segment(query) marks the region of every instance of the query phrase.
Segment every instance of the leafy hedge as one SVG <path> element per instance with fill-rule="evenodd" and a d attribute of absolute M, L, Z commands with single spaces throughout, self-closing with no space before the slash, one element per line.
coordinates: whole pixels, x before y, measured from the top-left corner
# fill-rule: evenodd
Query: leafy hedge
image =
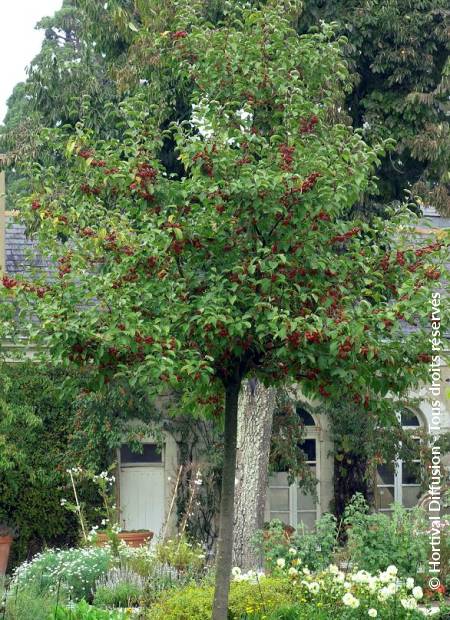
<path fill-rule="evenodd" d="M 66 378 L 62 372 L 40 366 L 35 363 L 0 364 L 0 521 L 16 529 L 16 538 L 12 548 L 11 567 L 29 557 L 45 546 L 57 546 L 74 545 L 78 535 L 78 527 L 74 517 L 60 505 L 60 500 L 69 493 L 66 469 L 80 463 L 85 456 L 77 453 L 77 444 L 83 431 L 79 418 L 79 405 L 68 392 L 60 389 Z M 99 443 L 94 455 L 99 464 L 108 459 L 108 447 Z M 83 493 L 88 504 L 94 503 L 94 492 L 86 488 Z"/>

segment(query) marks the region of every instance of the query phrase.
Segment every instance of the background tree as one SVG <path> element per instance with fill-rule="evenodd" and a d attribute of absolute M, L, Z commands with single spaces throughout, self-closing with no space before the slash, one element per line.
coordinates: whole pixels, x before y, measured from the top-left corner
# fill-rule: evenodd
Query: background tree
<path fill-rule="evenodd" d="M 378 194 L 373 195 L 372 200 L 382 205 L 395 200 L 403 200 L 407 190 L 421 197 L 422 201 L 436 207 L 444 213 L 449 213 L 449 162 L 450 134 L 448 115 L 450 33 L 449 26 L 450 14 L 446 0 L 391 0 L 387 1 L 371 0 L 325 0 L 313 1 L 305 0 L 305 10 L 299 24 L 300 32 L 316 25 L 319 19 L 338 22 L 341 33 L 348 37 L 347 57 L 355 74 L 354 87 L 348 99 L 348 112 L 356 127 L 364 127 L 365 139 L 370 142 L 389 137 L 396 141 L 395 149 L 386 155 L 379 170 Z"/>
<path fill-rule="evenodd" d="M 189 83 L 196 120 L 175 125 L 170 132 L 186 172 L 182 178 L 167 174 L 158 157 L 167 135 L 155 121 L 152 86 L 143 84 L 136 94 L 126 99 L 118 113 L 124 128 L 122 136 L 100 140 L 89 128 L 78 127 L 76 138 L 59 129 L 42 134 L 59 154 L 53 167 L 32 167 L 33 195 L 22 201 L 22 216 L 37 229 L 43 250 L 58 263 L 59 278 L 29 282 L 7 277 L 2 281 L 7 294 L 22 296 L 25 312 L 36 312 L 38 332 L 53 360 L 81 365 L 96 380 L 126 379 L 132 386 L 150 386 L 157 394 L 180 393 L 179 406 L 198 412 L 201 405 L 224 423 L 224 456 L 214 618 L 226 619 L 232 550 L 238 396 L 243 379 L 253 375 L 269 386 L 297 380 L 305 391 L 325 399 L 349 392 L 368 409 L 376 406 L 376 398 L 390 391 L 397 394 L 426 373 L 426 362 L 411 370 L 404 360 L 421 361 L 425 345 L 429 296 L 439 277 L 437 257 L 445 251 L 440 241 L 418 249 L 412 247 L 408 218 L 400 211 L 389 220 L 347 221 L 342 218 L 363 193 L 373 189 L 372 175 L 380 150 L 367 147 L 360 135 L 341 121 L 335 97 L 349 77 L 340 49 L 344 42 L 325 26 L 319 33 L 299 37 L 284 16 L 284 9 L 276 3 L 260 10 L 233 9 L 218 29 L 202 21 L 193 8 L 177 13 L 177 30 L 163 33 L 155 39 L 168 70 Z M 413 323 L 417 329 L 405 337 L 402 320 Z"/>

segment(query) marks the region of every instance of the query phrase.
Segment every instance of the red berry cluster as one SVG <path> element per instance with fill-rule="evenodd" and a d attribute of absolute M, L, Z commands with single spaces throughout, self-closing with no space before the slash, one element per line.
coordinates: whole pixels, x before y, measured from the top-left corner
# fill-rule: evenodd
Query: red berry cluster
<path fill-rule="evenodd" d="M 182 30 L 174 32 L 171 35 L 172 39 L 177 40 L 179 40 L 185 38 L 188 34 L 186 31 Z"/>
<path fill-rule="evenodd" d="M 139 344 L 144 343 L 148 345 L 152 345 L 155 341 L 153 337 L 151 336 L 144 336 L 142 335 L 138 332 L 136 332 L 135 337 L 135 342 Z"/>
<path fill-rule="evenodd" d="M 301 120 L 300 128 L 300 132 L 303 134 L 310 133 L 315 129 L 313 128 L 317 125 L 319 118 L 315 115 L 308 119 L 310 120 L 304 119 Z"/>
<path fill-rule="evenodd" d="M 329 221 L 331 220 L 330 215 L 323 211 L 321 211 L 313 218 L 315 222 L 316 221 Z"/>
<path fill-rule="evenodd" d="M 431 252 L 437 251 L 442 247 L 442 243 L 437 242 L 436 243 L 425 246 L 416 250 L 415 253 L 417 257 L 420 257 L 426 254 L 433 253 Z"/>
<path fill-rule="evenodd" d="M 322 397 L 327 398 L 328 398 L 332 395 L 331 394 L 328 390 L 327 392 L 325 385 L 321 384 L 320 386 L 319 384 L 318 390 Z"/>
<path fill-rule="evenodd" d="M 78 152 L 78 156 L 84 159 L 88 159 L 93 156 L 93 151 L 88 149 L 83 149 Z"/>
<path fill-rule="evenodd" d="M 62 257 L 58 259 L 58 267 L 59 277 L 62 278 L 67 274 L 71 272 L 71 255 L 69 254 L 67 255 Z"/>
<path fill-rule="evenodd" d="M 101 168 L 106 166 L 106 162 L 103 160 L 92 160 L 90 165 L 93 167 Z"/>
<path fill-rule="evenodd" d="M 195 154 L 192 159 L 194 163 L 199 160 L 203 160 L 203 163 L 201 167 L 202 170 L 207 176 L 212 177 L 213 175 L 213 165 L 212 160 L 209 154 L 205 151 L 201 151 Z"/>
<path fill-rule="evenodd" d="M 432 280 L 437 280 L 439 279 L 441 274 L 439 270 L 435 268 L 430 268 L 425 271 L 425 275 L 427 279 Z"/>
<path fill-rule="evenodd" d="M 305 193 L 309 192 L 314 187 L 316 183 L 318 178 L 320 177 L 320 173 L 316 172 L 312 172 L 301 185 L 300 190 L 302 194 Z"/>
<path fill-rule="evenodd" d="M 88 183 L 84 183 L 80 185 L 80 189 L 84 194 L 89 195 L 99 195 L 101 190 L 97 187 L 91 187 Z"/>
<path fill-rule="evenodd" d="M 331 243 L 344 242 L 351 238 L 355 236 L 359 233 L 361 229 L 359 227 L 355 227 L 341 235 L 337 235 L 333 237 L 332 236 Z"/>
<path fill-rule="evenodd" d="M 351 337 L 347 337 L 344 343 L 340 344 L 338 350 L 338 355 L 340 359 L 345 359 L 347 358 L 349 353 L 352 349 L 353 348 L 353 344 L 350 338 Z"/>
<path fill-rule="evenodd" d="M 2 282 L 3 286 L 8 289 L 12 289 L 16 287 L 18 284 L 17 280 L 16 280 L 5 275 L 4 277 L 3 275 Z"/>
<path fill-rule="evenodd" d="M 432 356 L 426 353 L 419 353 L 417 356 L 417 360 L 421 362 L 428 363 L 430 363 L 432 360 Z"/>
<path fill-rule="evenodd" d="M 41 205 L 39 201 L 35 200 L 34 200 L 31 205 L 31 209 L 34 211 L 40 209 Z"/>
<path fill-rule="evenodd" d="M 95 236 L 95 232 L 93 229 L 89 227 L 84 227 L 80 232 L 81 236 L 87 237 L 91 237 Z"/>
<path fill-rule="evenodd" d="M 279 152 L 281 156 L 282 160 L 282 170 L 287 171 L 292 171 L 293 155 L 296 147 L 290 147 L 286 144 L 282 144 L 279 148 Z"/>
<path fill-rule="evenodd" d="M 321 341 L 321 336 L 320 332 L 316 331 L 311 332 L 307 331 L 309 332 L 305 332 L 305 338 L 307 342 L 312 343 L 320 343 Z"/>

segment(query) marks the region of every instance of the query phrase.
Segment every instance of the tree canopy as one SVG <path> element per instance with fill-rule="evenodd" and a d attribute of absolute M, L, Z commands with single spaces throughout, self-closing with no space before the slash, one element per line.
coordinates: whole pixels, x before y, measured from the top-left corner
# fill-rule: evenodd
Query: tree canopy
<path fill-rule="evenodd" d="M 267 385 L 298 382 L 305 392 L 326 399 L 348 394 L 368 412 L 377 410 L 378 399 L 389 393 L 398 395 L 425 375 L 429 360 L 428 323 L 431 291 L 439 286 L 440 262 L 447 252 L 442 239 L 415 246 L 411 211 L 397 207 L 388 218 L 350 219 L 353 205 L 375 189 L 374 172 L 389 143 L 369 146 L 347 121 L 342 102 L 350 80 L 343 50 L 347 42 L 324 23 L 317 32 L 299 36 L 278 2 L 258 9 L 234 6 L 216 28 L 195 5 L 177 10 L 172 30 L 151 35 L 158 53 L 158 74 L 184 88 L 191 117 L 168 125 L 155 98 L 155 85 L 145 79 L 115 112 L 116 134 L 103 136 L 81 121 L 76 128 L 58 127 L 42 131 L 37 138 L 54 152 L 52 166 L 37 161 L 19 171 L 27 176 L 33 192 L 20 202 L 22 216 L 57 269 L 36 279 L 2 278 L 5 293 L 19 297 L 24 315 L 36 314 L 36 332 L 54 360 L 79 365 L 97 381 L 123 380 L 161 396 L 178 395 L 177 404 L 198 414 L 202 409 L 224 420 L 225 444 L 216 598 L 214 618 L 225 618 L 230 571 L 236 435 L 237 399 L 242 378 L 255 373 Z M 173 143 L 181 165 L 177 174 L 169 171 L 160 157 L 168 140 Z"/>

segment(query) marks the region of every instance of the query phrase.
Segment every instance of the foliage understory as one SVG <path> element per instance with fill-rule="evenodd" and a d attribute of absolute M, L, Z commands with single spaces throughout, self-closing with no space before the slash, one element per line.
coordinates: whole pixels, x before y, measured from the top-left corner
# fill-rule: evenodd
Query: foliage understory
<path fill-rule="evenodd" d="M 275 521 L 254 537 L 264 556 L 264 570 L 243 573 L 237 566 L 233 570 L 228 616 L 230 620 L 308 620 L 313 617 L 322 620 L 349 620 L 374 617 L 390 620 L 411 620 L 423 618 L 430 603 L 426 569 L 429 540 L 425 515 L 419 510 L 408 511 L 396 505 L 392 518 L 369 512 L 360 495 L 347 508 L 344 519 L 347 535 L 345 548 L 338 544 L 338 524 L 333 516 L 324 514 L 313 531 L 304 531 L 301 527 L 288 536 L 281 523 Z M 97 620 L 135 618 L 143 620 L 209 620 L 212 609 L 214 574 L 199 545 L 183 537 L 177 537 L 148 547 L 132 548 L 122 543 L 116 548 L 112 545 L 44 551 L 15 570 L 6 593 L 5 620 Z M 440 580 L 445 584 L 450 534 L 449 524 L 445 523 L 441 543 L 443 569 Z M 440 594 L 441 610 L 432 617 L 448 619 L 448 610 Z"/>

